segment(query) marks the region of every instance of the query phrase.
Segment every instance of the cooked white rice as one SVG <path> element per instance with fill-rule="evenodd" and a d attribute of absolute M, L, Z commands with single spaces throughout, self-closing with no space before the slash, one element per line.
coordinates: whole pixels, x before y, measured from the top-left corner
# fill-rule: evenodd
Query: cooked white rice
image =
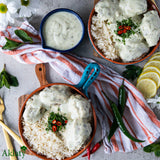
<path fill-rule="evenodd" d="M 119 57 L 114 45 L 113 36 L 114 35 L 110 33 L 110 30 L 109 30 L 106 22 L 102 20 L 96 15 L 95 14 L 92 18 L 91 31 L 92 37 L 93 35 L 95 45 L 101 50 L 106 57 L 106 58 L 113 59 L 111 60 L 119 59 Z"/>
<path fill-rule="evenodd" d="M 23 136 L 26 138 L 29 145 L 33 150 L 39 154 L 46 155 L 47 157 L 48 158 L 61 159 L 72 156 L 73 154 L 77 152 L 77 150 L 70 150 L 64 145 L 64 141 L 59 137 L 51 131 L 48 132 L 45 130 L 49 115 L 50 111 L 47 111 L 41 119 L 35 123 L 31 123 L 23 121 L 23 130 L 24 128 Z"/>
<path fill-rule="evenodd" d="M 48 158 L 57 159 L 61 160 L 67 157 L 70 157 L 76 153 L 87 143 L 90 138 L 92 131 L 92 111 L 90 103 L 87 99 L 78 94 L 71 94 L 71 88 L 61 85 L 55 85 L 48 88 L 48 87 L 43 90 L 39 92 L 39 94 L 34 95 L 27 101 L 25 110 L 24 111 L 22 120 L 23 130 L 23 135 L 27 141 L 32 150 L 41 155 L 45 155 Z M 58 113 L 65 115 L 68 121 L 65 127 L 58 132 L 46 131 L 48 124 L 48 118 L 51 112 Z M 45 113 L 41 111 L 42 108 L 45 109 Z M 41 112 L 43 116 L 38 116 Z"/>

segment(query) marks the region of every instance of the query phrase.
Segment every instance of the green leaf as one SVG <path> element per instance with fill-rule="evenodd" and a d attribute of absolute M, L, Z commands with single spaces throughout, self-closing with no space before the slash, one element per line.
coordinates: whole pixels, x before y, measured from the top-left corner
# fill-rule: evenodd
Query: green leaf
<path fill-rule="evenodd" d="M 10 89 L 10 85 L 7 80 L 7 78 L 3 75 L 2 74 L 2 79 L 3 85 L 4 85 L 9 89 Z"/>
<path fill-rule="evenodd" d="M 129 80 L 131 80 L 129 79 L 133 80 L 138 77 L 141 73 L 142 72 L 142 68 L 138 66 L 132 65 L 128 65 L 127 67 L 126 65 L 126 69 L 122 74 L 123 76 Z"/>
<path fill-rule="evenodd" d="M 16 77 L 6 72 L 5 73 L 5 74 L 7 78 L 10 85 L 11 86 L 17 87 L 19 85 L 18 81 Z"/>
<path fill-rule="evenodd" d="M 2 75 L 0 73 L 0 90 L 3 86 Z"/>
<path fill-rule="evenodd" d="M 0 74 L 0 88 L 3 88 L 1 87 L 5 86 L 9 89 L 10 89 L 10 85 L 11 86 L 17 87 L 19 85 L 18 81 L 16 77 L 12 75 L 7 72 L 6 73 L 5 66 L 4 68 Z"/>
<path fill-rule="evenodd" d="M 154 151 L 155 155 L 155 156 L 160 157 L 160 146 Z"/>
<path fill-rule="evenodd" d="M 25 42 L 29 42 L 33 43 L 33 40 L 32 39 L 25 31 L 21 30 L 15 30 L 15 34 L 21 39 Z"/>
<path fill-rule="evenodd" d="M 136 70 L 136 74 L 138 78 L 139 76 L 142 72 L 142 68 L 140 68 Z"/>
<path fill-rule="evenodd" d="M 143 148 L 144 153 L 145 152 L 149 153 L 153 152 L 153 147 L 150 145 L 149 145 Z"/>
<path fill-rule="evenodd" d="M 153 143 L 143 148 L 143 152 L 144 150 L 145 152 L 150 153 L 160 149 L 160 144 L 158 143 Z"/>
<path fill-rule="evenodd" d="M 7 50 L 8 49 L 9 50 L 13 50 L 23 45 L 25 43 L 17 42 L 13 41 L 8 39 L 9 38 L 4 38 L 8 41 L 6 43 L 2 48 L 2 49 Z"/>

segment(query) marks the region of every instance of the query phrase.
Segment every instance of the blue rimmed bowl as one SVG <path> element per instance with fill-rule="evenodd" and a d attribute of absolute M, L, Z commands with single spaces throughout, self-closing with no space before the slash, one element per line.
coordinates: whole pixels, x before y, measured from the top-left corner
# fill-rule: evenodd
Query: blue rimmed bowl
<path fill-rule="evenodd" d="M 81 18 L 77 13 L 72 10 L 65 8 L 61 8 L 53 10 L 50 12 L 42 19 L 40 27 L 40 32 L 42 47 L 45 49 L 50 49 L 57 52 L 67 52 L 72 50 L 78 46 L 81 42 L 84 36 L 85 29 L 84 24 Z M 61 49 L 51 46 L 47 45 L 44 33 L 44 29 L 46 22 L 50 17 L 51 16 L 56 13 L 60 13 L 58 12 L 65 12 L 70 13 L 80 22 L 82 29 L 82 31 L 80 39 L 76 44 L 75 42 L 75 45 L 67 49 Z"/>

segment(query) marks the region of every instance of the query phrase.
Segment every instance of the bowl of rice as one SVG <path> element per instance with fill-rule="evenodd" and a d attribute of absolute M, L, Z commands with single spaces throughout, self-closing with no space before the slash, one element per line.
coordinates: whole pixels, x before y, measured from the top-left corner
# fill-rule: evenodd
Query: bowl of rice
<path fill-rule="evenodd" d="M 136 1 L 128 0 L 100 0 L 95 6 L 91 12 L 88 23 L 88 32 L 90 41 L 95 50 L 100 56 L 106 60 L 116 64 L 126 65 L 133 64 L 140 62 L 144 60 L 153 54 L 158 47 L 160 43 L 160 13 L 155 3 L 151 0 L 134 0 Z"/>
<path fill-rule="evenodd" d="M 44 65 L 36 65 L 36 73 L 39 80 L 43 77 L 45 82 L 43 85 L 31 93 L 27 98 L 21 108 L 19 116 L 19 132 L 22 139 L 24 143 L 32 154 L 42 159 L 53 160 L 69 160 L 74 158 L 78 156 L 88 148 L 92 141 L 94 137 L 96 130 L 97 123 L 95 110 L 89 98 L 87 91 L 88 88 L 100 73 L 100 67 L 96 62 L 88 64 L 83 73 L 80 82 L 76 85 L 72 85 L 64 83 L 54 83 L 48 84 L 44 77 L 45 70 Z"/>
<path fill-rule="evenodd" d="M 72 159 L 76 157 L 86 150 L 91 143 L 94 137 L 96 129 L 96 115 L 93 107 L 91 103 L 85 95 L 73 86 L 67 84 L 61 83 L 55 83 L 53 84 L 49 84 L 45 86 L 39 88 L 30 94 L 22 107 L 19 117 L 19 131 L 22 139 L 25 144 L 31 153 L 42 159 L 52 160 L 55 159 L 62 160 L 67 160 Z"/>

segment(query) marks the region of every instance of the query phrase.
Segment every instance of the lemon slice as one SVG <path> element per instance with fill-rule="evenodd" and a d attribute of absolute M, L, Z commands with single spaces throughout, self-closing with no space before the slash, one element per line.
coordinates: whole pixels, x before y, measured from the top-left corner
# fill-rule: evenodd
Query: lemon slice
<path fill-rule="evenodd" d="M 148 61 L 144 66 L 145 69 L 147 66 L 154 66 L 158 68 L 159 70 L 160 68 L 160 61 L 156 60 L 150 60 L 152 61 Z"/>
<path fill-rule="evenodd" d="M 160 69 L 155 66 L 148 66 L 144 68 L 142 72 L 143 73 L 149 71 L 157 72 L 160 76 Z"/>
<path fill-rule="evenodd" d="M 157 89 L 160 85 L 160 75 L 156 72 L 150 71 L 146 71 L 148 72 L 143 72 L 139 77 L 137 81 L 138 83 L 141 79 L 145 78 L 149 78 L 154 81 L 155 81 L 157 85 Z"/>
<path fill-rule="evenodd" d="M 158 55 L 153 55 L 149 60 L 149 61 L 154 60 L 160 60 L 160 54 L 156 54 Z"/>
<path fill-rule="evenodd" d="M 144 98 L 150 98 L 156 95 L 157 89 L 156 83 L 151 79 L 147 78 L 144 78 L 140 80 L 139 81 L 136 86 L 139 91 L 143 94 Z"/>
<path fill-rule="evenodd" d="M 153 56 L 158 55 L 160 54 L 160 52 L 157 52 L 153 54 Z"/>

